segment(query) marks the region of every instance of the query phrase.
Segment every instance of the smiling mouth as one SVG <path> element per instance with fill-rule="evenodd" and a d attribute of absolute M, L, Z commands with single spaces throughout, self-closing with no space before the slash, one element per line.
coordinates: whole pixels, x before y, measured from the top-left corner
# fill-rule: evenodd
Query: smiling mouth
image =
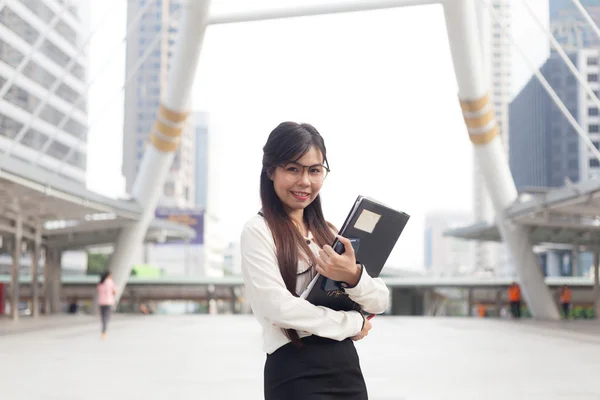
<path fill-rule="evenodd" d="M 297 192 L 293 191 L 291 192 L 294 197 L 301 200 L 305 200 L 309 198 L 310 197 L 310 193 L 304 192 Z"/>

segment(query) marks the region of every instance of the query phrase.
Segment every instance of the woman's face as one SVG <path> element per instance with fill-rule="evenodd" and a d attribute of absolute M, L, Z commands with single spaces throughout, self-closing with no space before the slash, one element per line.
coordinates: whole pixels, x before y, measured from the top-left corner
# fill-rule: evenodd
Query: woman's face
<path fill-rule="evenodd" d="M 289 213 L 306 208 L 317 196 L 323 184 L 321 174 L 325 173 L 323 165 L 324 162 L 322 153 L 313 145 L 305 155 L 293 163 L 289 163 L 283 166 L 277 166 L 274 173 L 271 178 L 274 183 L 274 188 L 277 195 L 282 202 Z"/>

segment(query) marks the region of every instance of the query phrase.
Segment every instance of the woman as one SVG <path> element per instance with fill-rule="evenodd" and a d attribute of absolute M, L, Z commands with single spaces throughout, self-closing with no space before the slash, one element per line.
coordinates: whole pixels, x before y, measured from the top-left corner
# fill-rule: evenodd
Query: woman
<path fill-rule="evenodd" d="M 335 238 L 334 228 L 326 222 L 322 211 L 319 192 L 329 171 L 324 140 L 312 125 L 284 122 L 272 131 L 263 150 L 263 164 L 260 179 L 261 212 L 245 224 L 241 236 L 242 268 L 247 296 L 251 303 L 254 314 L 263 328 L 263 349 L 267 354 L 264 372 L 264 399 L 368 399 L 367 390 L 353 341 L 365 338 L 372 326 L 359 311 L 337 311 L 314 305 L 299 297 L 317 273 L 347 284 L 346 293 L 368 313 L 382 313 L 388 308 L 389 292 L 382 279 L 370 277 L 365 269 L 357 263 L 350 242 L 345 238 L 339 238 L 347 250 L 343 255 L 337 255 L 330 246 Z"/>
<path fill-rule="evenodd" d="M 116 288 L 110 272 L 106 272 L 101 275 L 99 284 L 97 286 L 98 301 L 101 317 L 102 329 L 101 338 L 105 339 L 111 308 L 115 305 Z"/>

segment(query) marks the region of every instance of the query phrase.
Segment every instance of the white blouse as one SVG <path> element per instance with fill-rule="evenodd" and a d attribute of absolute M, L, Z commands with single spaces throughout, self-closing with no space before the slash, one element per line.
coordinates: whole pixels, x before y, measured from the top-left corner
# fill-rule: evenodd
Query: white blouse
<path fill-rule="evenodd" d="M 296 329 L 300 337 L 315 335 L 340 341 L 359 333 L 363 325 L 363 318 L 358 311 L 337 311 L 321 306 L 316 306 L 304 299 L 292 295 L 287 289 L 280 272 L 276 256 L 276 248 L 272 234 L 263 217 L 257 214 L 244 225 L 241 235 L 241 264 L 246 293 L 246 297 L 250 302 L 253 312 L 263 329 L 263 350 L 270 354 L 290 341 L 281 329 Z M 371 278 L 365 268 L 356 287 L 344 289 L 350 298 L 361 306 L 365 312 L 376 314 L 383 313 L 389 306 L 389 290 L 380 278 Z M 311 267 L 304 261 L 299 261 L 296 293 L 300 295 L 306 288 L 310 282 L 313 274 L 306 272 Z M 309 246 L 318 258 L 319 246 L 311 239 Z"/>

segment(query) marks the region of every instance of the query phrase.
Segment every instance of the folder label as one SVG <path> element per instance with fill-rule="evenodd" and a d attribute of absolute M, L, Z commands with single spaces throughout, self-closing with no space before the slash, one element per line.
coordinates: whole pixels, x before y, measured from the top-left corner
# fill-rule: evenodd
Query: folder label
<path fill-rule="evenodd" d="M 354 226 L 354 228 L 361 230 L 368 233 L 372 233 L 381 217 L 382 216 L 366 209 L 363 209 Z"/>

